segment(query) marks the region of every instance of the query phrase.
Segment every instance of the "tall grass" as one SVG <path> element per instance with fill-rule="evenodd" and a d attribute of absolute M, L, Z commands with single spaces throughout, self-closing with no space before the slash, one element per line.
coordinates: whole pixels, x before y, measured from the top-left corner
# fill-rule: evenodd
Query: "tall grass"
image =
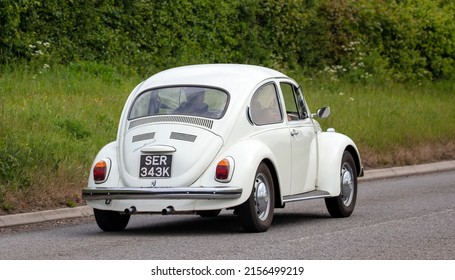
<path fill-rule="evenodd" d="M 121 110 L 128 95 L 141 78 L 136 75 L 127 75 L 116 72 L 113 68 L 92 63 L 78 63 L 63 67 L 28 68 L 23 66 L 11 67 L 2 70 L 0 76 L 0 213 L 43 209 L 53 207 L 76 205 L 80 203 L 80 191 L 85 186 L 91 162 L 101 147 L 115 139 Z M 455 87 L 453 83 L 426 84 L 418 85 L 370 82 L 365 84 L 319 79 L 315 80 L 295 77 L 302 84 L 305 96 L 313 112 L 319 107 L 330 105 L 332 112 L 331 118 L 319 121 L 324 128 L 333 127 L 338 131 L 349 135 L 358 145 L 367 167 L 407 164 L 455 157 Z"/>
<path fill-rule="evenodd" d="M 46 208 L 50 204 L 58 203 L 62 205 L 78 203 L 81 189 L 85 184 L 91 161 L 102 146 L 115 139 L 118 120 L 125 100 L 131 90 L 138 82 L 137 78 L 126 78 L 116 74 L 110 68 L 87 64 L 56 69 L 36 70 L 20 68 L 3 72 L 0 79 L 0 208 L 13 211 L 31 204 L 38 208 Z"/>
<path fill-rule="evenodd" d="M 336 81 L 322 84 L 311 80 L 303 83 L 307 101 L 313 106 L 331 105 L 332 113 L 328 119 L 319 121 L 323 127 L 334 127 L 337 131 L 347 134 L 356 142 L 364 156 L 364 163 L 370 167 L 378 167 L 394 165 L 404 165 L 430 161 L 449 159 L 455 159 L 455 84 L 451 82 L 428 83 L 422 84 L 401 84 L 388 82 L 360 84 L 347 83 Z M 313 111 L 318 108 L 313 107 Z"/>

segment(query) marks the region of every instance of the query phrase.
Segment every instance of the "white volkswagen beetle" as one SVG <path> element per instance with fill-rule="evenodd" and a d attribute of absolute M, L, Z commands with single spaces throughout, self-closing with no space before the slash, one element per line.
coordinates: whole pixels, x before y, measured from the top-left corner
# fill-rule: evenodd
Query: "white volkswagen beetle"
<path fill-rule="evenodd" d="M 204 217 L 218 215 L 222 209 L 234 210 L 246 232 L 265 232 L 271 225 L 275 208 L 283 208 L 286 203 L 324 197 L 329 214 L 334 217 L 348 217 L 353 212 L 357 193 L 357 177 L 364 175 L 358 148 L 351 139 L 331 129 L 324 133 L 315 118 L 325 118 L 331 113 L 328 107 L 320 108 L 316 114 L 311 114 L 298 84 L 293 80 L 280 72 L 259 66 L 227 64 L 181 66 L 158 73 L 137 86 L 129 96 L 122 113 L 118 130 L 117 140 L 105 146 L 96 157 L 89 178 L 88 186 L 82 192 L 83 199 L 93 208 L 97 224 L 103 231 L 119 231 L 126 227 L 132 214 L 146 213 L 151 214 L 197 214 Z"/>

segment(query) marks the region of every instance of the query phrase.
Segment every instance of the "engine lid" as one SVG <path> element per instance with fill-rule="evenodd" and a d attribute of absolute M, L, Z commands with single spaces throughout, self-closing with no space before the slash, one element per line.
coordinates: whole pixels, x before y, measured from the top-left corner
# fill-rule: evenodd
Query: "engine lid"
<path fill-rule="evenodd" d="M 223 145 L 223 141 L 220 136 L 205 128 L 186 124 L 162 123 L 153 123 L 135 127 L 127 131 L 122 138 L 120 146 L 120 167 L 123 181 L 127 187 L 184 187 L 189 186 L 199 178 L 213 160 Z"/>

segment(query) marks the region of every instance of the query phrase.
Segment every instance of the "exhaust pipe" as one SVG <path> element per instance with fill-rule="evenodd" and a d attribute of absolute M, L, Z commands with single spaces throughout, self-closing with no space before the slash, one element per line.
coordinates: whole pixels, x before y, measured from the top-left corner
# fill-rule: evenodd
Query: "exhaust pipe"
<path fill-rule="evenodd" d="M 126 208 L 124 211 L 125 214 L 132 214 L 136 212 L 137 210 L 135 206 L 131 206 L 130 208 Z"/>
<path fill-rule="evenodd" d="M 168 206 L 168 207 L 163 209 L 162 212 L 163 215 L 167 215 L 171 214 L 175 211 L 173 207 L 172 206 Z"/>

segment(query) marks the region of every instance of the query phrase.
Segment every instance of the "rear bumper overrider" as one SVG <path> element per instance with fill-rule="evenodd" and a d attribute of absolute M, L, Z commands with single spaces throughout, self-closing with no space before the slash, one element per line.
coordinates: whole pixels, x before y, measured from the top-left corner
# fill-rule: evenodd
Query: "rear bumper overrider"
<path fill-rule="evenodd" d="M 176 188 L 172 187 L 161 187 L 139 188 L 113 188 L 99 187 L 97 188 L 87 188 L 82 190 L 82 199 L 87 200 L 119 200 L 142 199 L 148 200 L 155 199 L 238 199 L 242 194 L 242 188 L 238 187 L 180 187 Z"/>

